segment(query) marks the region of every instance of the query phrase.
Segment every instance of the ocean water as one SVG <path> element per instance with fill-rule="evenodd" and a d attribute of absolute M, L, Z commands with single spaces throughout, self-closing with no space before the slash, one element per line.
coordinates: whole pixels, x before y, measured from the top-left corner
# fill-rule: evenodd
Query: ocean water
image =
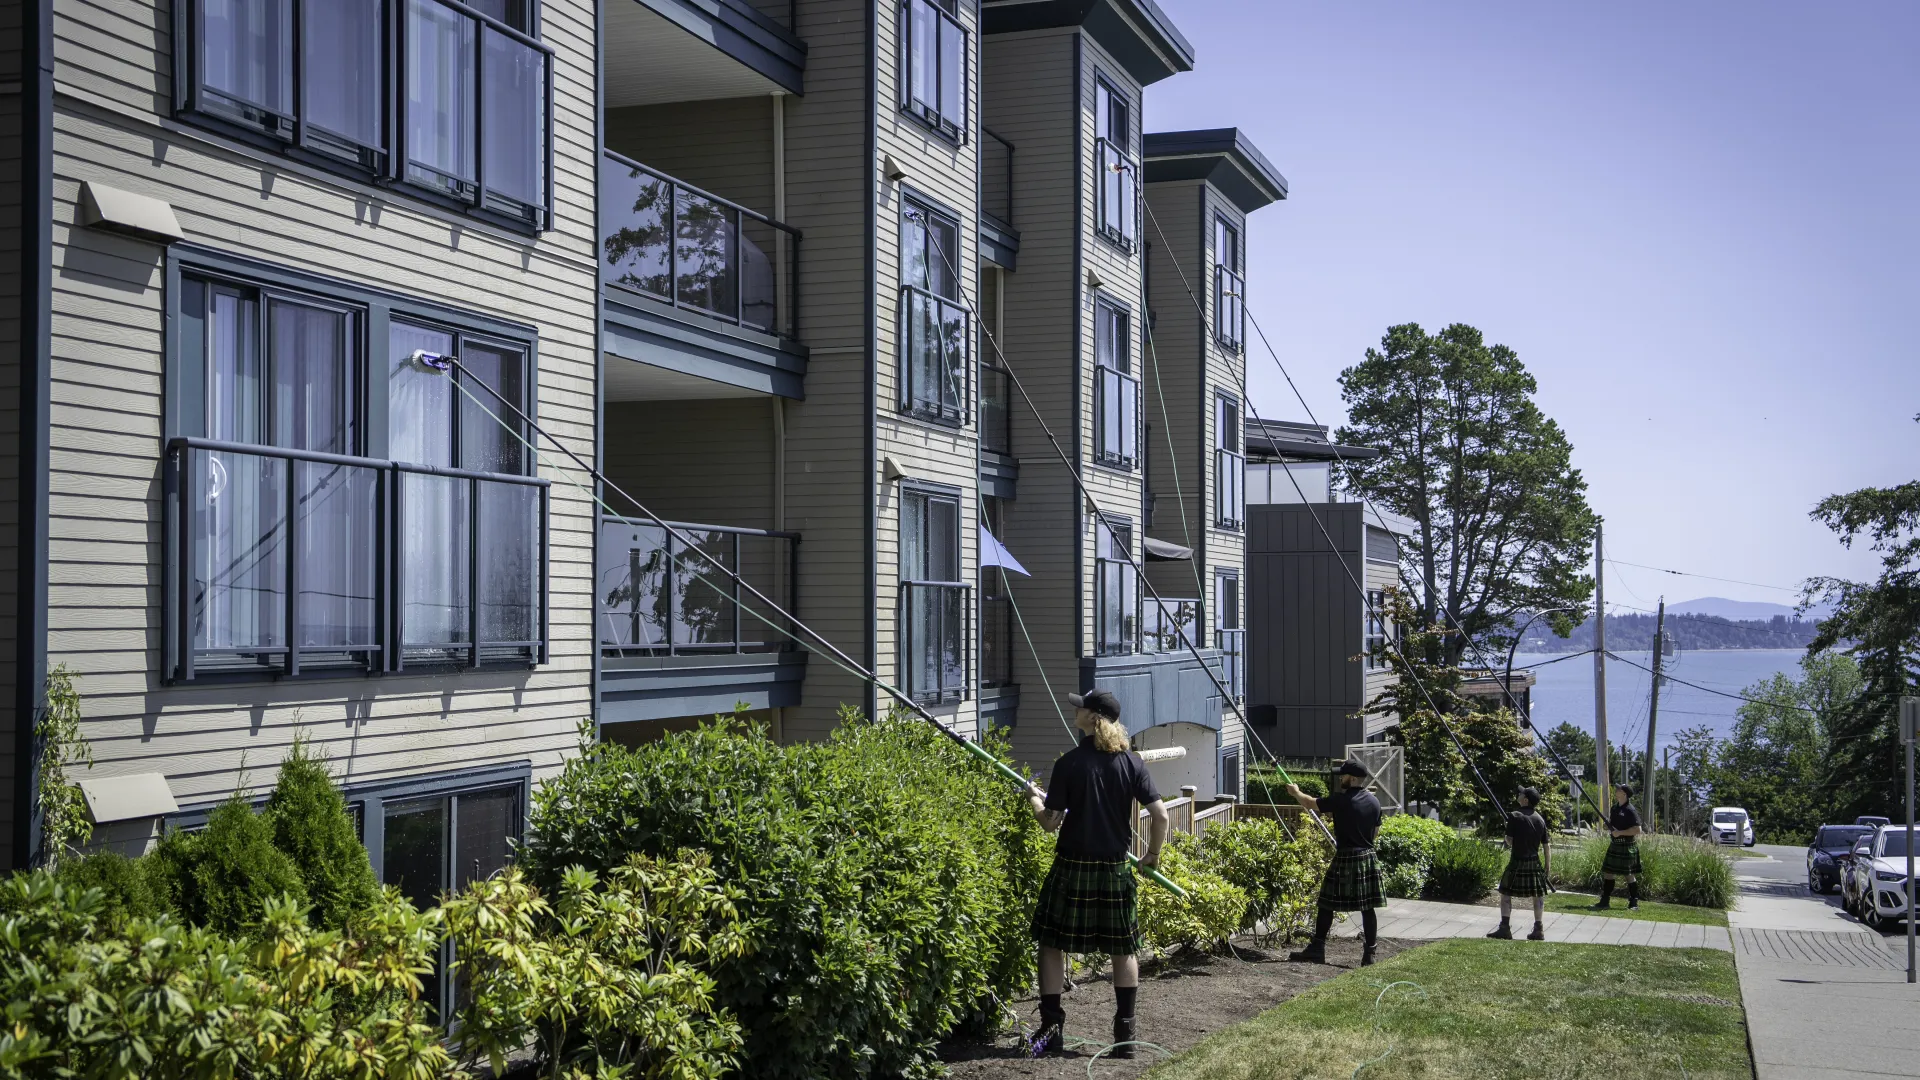
<path fill-rule="evenodd" d="M 1665 673 L 1670 677 L 1661 690 L 1656 745 L 1669 745 L 1674 734 L 1684 729 L 1706 726 L 1718 737 L 1730 736 L 1741 701 L 1723 695 L 1739 693 L 1779 672 L 1798 677 L 1803 650 L 1685 650 L 1666 660 Z M 1567 721 L 1591 734 L 1594 730 L 1594 659 L 1592 655 L 1522 654 L 1516 658 L 1515 668 L 1531 668 L 1537 680 L 1532 696 L 1532 717 L 1542 731 Z M 1651 680 L 1649 672 L 1610 658 L 1606 668 L 1609 741 L 1645 747 Z M 1616 655 L 1651 668 L 1651 654 L 1616 651 Z"/>

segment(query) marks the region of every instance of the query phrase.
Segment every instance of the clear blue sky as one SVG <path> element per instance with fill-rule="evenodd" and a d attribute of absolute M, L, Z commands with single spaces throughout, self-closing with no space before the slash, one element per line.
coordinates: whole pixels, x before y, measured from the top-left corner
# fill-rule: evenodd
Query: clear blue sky
<path fill-rule="evenodd" d="M 1197 52 L 1196 69 L 1148 89 L 1147 130 L 1240 126 L 1290 181 L 1291 198 L 1255 215 L 1250 233 L 1249 305 L 1323 423 L 1341 420 L 1336 376 L 1394 323 L 1471 323 L 1516 350 L 1540 382 L 1539 403 L 1567 429 L 1616 559 L 1786 586 L 1812 574 L 1871 575 L 1873 560 L 1844 550 L 1806 514 L 1826 493 L 1920 478 L 1920 361 L 1920 1 L 1595 3 L 1160 0 Z M 1609 568 L 1609 603 L 1704 596 L 1792 602 L 1782 591 Z M 1263 417 L 1303 418 L 1256 338 L 1250 358 L 1256 408 Z"/>

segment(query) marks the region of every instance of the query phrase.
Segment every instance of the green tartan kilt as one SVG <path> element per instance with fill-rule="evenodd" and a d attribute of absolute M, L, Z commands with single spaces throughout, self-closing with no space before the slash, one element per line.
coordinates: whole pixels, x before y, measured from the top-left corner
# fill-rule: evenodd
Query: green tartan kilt
<path fill-rule="evenodd" d="M 1640 851 L 1636 838 L 1630 837 L 1615 837 L 1611 840 L 1602 865 L 1602 873 L 1617 876 L 1641 874 L 1642 870 Z"/>
<path fill-rule="evenodd" d="M 1524 897 L 1540 896 L 1548 892 L 1548 876 L 1539 855 L 1511 858 L 1500 880 L 1498 891 L 1511 896 Z"/>
<path fill-rule="evenodd" d="M 1126 860 L 1079 859 L 1057 854 L 1039 893 L 1031 927 L 1038 944 L 1072 953 L 1123 955 L 1138 953 L 1141 944 L 1137 915 L 1137 885 L 1134 873 Z"/>
<path fill-rule="evenodd" d="M 1353 911 L 1385 907 L 1377 858 L 1372 848 L 1337 850 L 1326 873 L 1318 898 L 1318 906 L 1336 911 Z"/>

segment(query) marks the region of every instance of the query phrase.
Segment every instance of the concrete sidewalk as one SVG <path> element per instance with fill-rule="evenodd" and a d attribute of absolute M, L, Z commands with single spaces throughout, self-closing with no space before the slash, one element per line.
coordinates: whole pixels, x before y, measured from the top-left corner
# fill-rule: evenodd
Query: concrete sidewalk
<path fill-rule="evenodd" d="M 1548 941 L 1674 948 L 1700 947 L 1729 951 L 1733 948 L 1728 930 L 1723 928 L 1595 915 L 1584 915 L 1548 912 L 1542 922 Z M 1499 911 L 1492 907 L 1393 898 L 1380 913 L 1380 936 L 1404 939 L 1429 940 L 1485 936 L 1499 924 Z M 1516 904 L 1512 927 L 1517 937 L 1523 937 L 1532 928 L 1531 904 Z M 1360 934 L 1360 919 L 1352 915 L 1334 928 L 1334 936 L 1349 937 Z"/>

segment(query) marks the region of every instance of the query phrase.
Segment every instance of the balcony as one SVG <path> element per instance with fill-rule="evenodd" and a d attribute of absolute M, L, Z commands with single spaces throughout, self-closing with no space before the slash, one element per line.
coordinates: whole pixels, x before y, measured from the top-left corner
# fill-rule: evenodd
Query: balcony
<path fill-rule="evenodd" d="M 723 98 L 764 97 L 776 91 L 801 95 L 808 47 L 793 33 L 793 4 L 754 4 L 744 0 L 617 0 L 604 6 L 603 52 L 608 107 Z M 785 19 L 761 11 L 762 6 L 780 13 Z"/>
<path fill-rule="evenodd" d="M 389 672 L 420 666 L 536 665 L 546 661 L 546 590 L 547 480 L 428 467 L 398 462 L 179 437 L 169 444 L 167 460 L 167 670 L 169 681 Z"/>
<path fill-rule="evenodd" d="M 1150 600 L 1146 601 L 1143 613 L 1142 651 L 1149 653 L 1186 653 L 1189 644 L 1196 648 L 1204 648 L 1204 642 L 1200 634 L 1201 602 L 1197 599 L 1177 599 L 1164 597 L 1156 604 Z"/>
<path fill-rule="evenodd" d="M 912 415 L 943 424 L 959 426 L 966 424 L 971 403 L 971 366 L 968 361 L 968 311 L 958 303 L 912 285 L 902 288 L 901 407 Z"/>
<path fill-rule="evenodd" d="M 729 576 L 732 572 L 792 613 L 796 595 L 799 534 L 698 523 L 671 523 L 684 539 L 649 521 L 608 515 L 602 517 L 596 574 L 597 632 L 601 657 L 602 720 L 610 723 L 729 712 L 741 701 L 756 709 L 797 704 L 806 659 L 789 632 L 791 625 Z"/>
<path fill-rule="evenodd" d="M 1017 256 L 1020 245 L 1020 234 L 1014 225 L 1014 145 L 994 132 L 983 127 L 980 164 L 982 195 L 979 228 L 980 255 L 987 261 L 1008 271 L 1017 270 Z"/>
<path fill-rule="evenodd" d="M 915 701 L 924 704 L 942 704 L 963 701 L 970 695 L 972 650 L 971 643 L 972 588 L 961 582 L 901 581 L 899 604 L 900 675 L 903 690 Z"/>
<path fill-rule="evenodd" d="M 1139 165 L 1123 149 L 1103 138 L 1096 140 L 1096 232 L 1129 252 L 1134 250 L 1139 234 Z"/>
<path fill-rule="evenodd" d="M 1095 461 L 1101 465 L 1128 470 L 1136 469 L 1140 461 L 1140 419 L 1139 414 L 1140 382 L 1131 376 L 1104 366 L 1095 368 Z"/>
<path fill-rule="evenodd" d="M 1244 658 L 1246 631 L 1242 629 L 1223 629 L 1216 630 L 1216 644 L 1222 660 L 1222 680 L 1236 700 L 1244 700 L 1245 693 L 1244 672 Z"/>
<path fill-rule="evenodd" d="M 612 355 L 695 378 L 761 392 L 801 398 L 806 354 L 795 344 L 798 334 L 799 232 L 790 226 L 609 150 L 605 152 L 599 192 L 600 240 L 606 314 L 605 348 Z"/>

